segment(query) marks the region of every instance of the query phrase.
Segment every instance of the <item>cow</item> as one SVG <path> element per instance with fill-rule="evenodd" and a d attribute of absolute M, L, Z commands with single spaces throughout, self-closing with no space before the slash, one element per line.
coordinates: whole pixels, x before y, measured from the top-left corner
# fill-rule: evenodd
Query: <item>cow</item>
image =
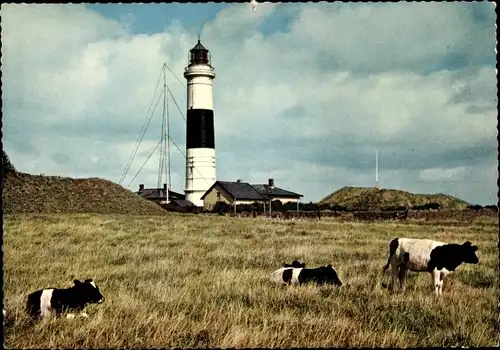
<path fill-rule="evenodd" d="M 475 253 L 478 248 L 468 241 L 462 244 L 448 243 L 426 239 L 402 238 L 396 238 L 390 242 L 389 253 L 389 257 L 387 263 L 383 269 L 384 275 L 390 264 L 392 271 L 392 279 L 391 290 L 395 287 L 397 278 L 399 281 L 401 290 L 405 290 L 405 279 L 407 270 L 418 272 L 430 272 L 436 295 L 441 295 L 445 276 L 453 272 L 457 267 L 463 263 L 477 264 L 479 260 Z"/>
<path fill-rule="evenodd" d="M 98 286 L 94 283 L 92 279 L 87 279 L 83 282 L 75 279 L 73 287 L 65 289 L 51 288 L 42 289 L 29 294 L 27 300 L 26 307 L 26 311 L 32 319 L 45 318 L 49 317 L 53 313 L 57 316 L 66 311 L 82 311 L 87 304 L 94 303 L 101 303 L 105 300 L 104 296 L 100 293 Z M 66 318 L 74 318 L 75 314 L 69 313 Z M 88 317 L 87 313 L 82 312 L 79 316 Z"/>
<path fill-rule="evenodd" d="M 299 261 L 295 260 L 290 264 L 285 263 L 284 266 L 286 268 L 304 268 L 305 266 L 305 262 L 301 263 Z"/>
<path fill-rule="evenodd" d="M 320 285 L 325 284 L 334 284 L 340 287 L 342 284 L 334 268 L 329 263 L 329 265 L 316 268 L 304 268 L 284 267 L 277 270 L 272 273 L 270 278 L 272 282 L 280 284 L 299 284 L 299 285 L 312 282 Z"/>

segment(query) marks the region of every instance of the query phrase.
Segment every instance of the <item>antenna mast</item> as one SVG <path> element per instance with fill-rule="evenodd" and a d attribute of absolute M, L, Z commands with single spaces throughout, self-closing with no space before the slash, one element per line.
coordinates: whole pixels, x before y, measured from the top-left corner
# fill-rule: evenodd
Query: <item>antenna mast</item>
<path fill-rule="evenodd" d="M 157 186 L 159 191 L 161 191 L 162 185 L 163 171 L 163 167 L 165 160 L 164 148 L 163 146 L 159 148 L 160 154 L 158 170 Z M 165 106 L 163 106 L 162 119 L 161 129 L 160 136 L 160 140 L 159 144 L 162 144 L 164 141 L 165 116 Z M 164 78 L 165 75 L 165 66 L 163 64 L 162 72 Z"/>
<path fill-rule="evenodd" d="M 169 200 L 170 182 L 169 184 L 170 176 L 170 161 L 168 144 L 169 140 L 168 131 L 168 124 L 167 126 L 168 121 L 167 117 L 168 113 L 167 95 L 166 74 L 166 65 L 164 62 L 164 73 L 163 77 L 164 87 L 163 102 L 164 106 L 163 110 L 164 130 L 164 156 L 167 157 L 167 162 L 165 162 L 166 169 L 165 176 L 166 180 L 164 181 L 167 186 L 166 191 L 166 201 L 168 205 Z"/>
<path fill-rule="evenodd" d="M 379 188 L 378 181 L 378 148 L 376 151 L 376 188 Z"/>

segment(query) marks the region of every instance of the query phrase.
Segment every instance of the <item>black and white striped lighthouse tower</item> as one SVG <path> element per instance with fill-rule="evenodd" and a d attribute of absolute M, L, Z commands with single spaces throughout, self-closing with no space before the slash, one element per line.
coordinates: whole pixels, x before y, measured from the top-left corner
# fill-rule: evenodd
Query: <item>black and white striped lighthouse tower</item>
<path fill-rule="evenodd" d="M 198 39 L 196 46 L 190 50 L 189 63 L 185 69 L 184 76 L 187 80 L 187 118 L 186 141 L 186 186 L 185 190 L 186 198 L 197 206 L 203 206 L 203 202 L 200 198 L 216 180 L 215 144 L 212 84 L 215 77 L 214 69 L 210 64 L 209 52 Z"/>

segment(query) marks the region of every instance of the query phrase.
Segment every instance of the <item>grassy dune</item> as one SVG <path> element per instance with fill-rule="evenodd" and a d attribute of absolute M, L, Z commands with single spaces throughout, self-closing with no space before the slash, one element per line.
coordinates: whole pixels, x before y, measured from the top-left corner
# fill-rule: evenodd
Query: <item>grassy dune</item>
<path fill-rule="evenodd" d="M 444 194 L 418 194 L 396 189 L 382 189 L 371 187 L 352 187 L 348 186 L 340 189 L 321 199 L 317 204 L 332 204 L 344 206 L 352 210 L 378 210 L 397 206 L 410 207 L 434 202 L 440 204 L 441 208 L 452 209 L 464 209 L 470 204 L 458 198 Z"/>
<path fill-rule="evenodd" d="M 115 213 L 137 215 L 166 215 L 165 210 L 154 203 L 143 198 L 117 184 L 107 180 L 96 178 L 74 178 L 55 176 L 34 175 L 18 172 L 10 172 L 5 179 L 5 186 L 2 194 L 3 198 L 3 210 L 5 214 L 34 213 L 84 213 L 111 214 Z"/>
<path fill-rule="evenodd" d="M 216 347 L 379 347 L 480 346 L 499 345 L 496 307 L 498 300 L 498 227 L 494 218 L 476 222 L 468 227 L 414 225 L 410 223 L 338 223 L 332 220 L 290 222 L 222 217 L 170 215 L 160 217 L 66 214 L 62 215 L 17 215 L 4 217 L 4 302 L 9 315 L 4 329 L 5 345 L 14 348 L 35 348 Z M 445 281 L 443 298 L 434 297 L 429 274 L 410 274 L 406 293 L 391 294 L 381 287 L 381 269 L 387 258 L 388 242 L 397 236 L 424 237 L 463 243 L 467 239 L 479 246 L 480 265 L 463 265 Z M 24 304 L 27 293 L 42 287 L 69 287 L 73 278 L 95 278 L 106 299 L 105 304 L 88 306 L 89 319 L 59 319 L 31 326 L 26 323 Z M 309 267 L 333 263 L 344 285 L 340 288 L 309 286 L 294 287 L 272 286 L 268 280 L 269 273 L 294 259 L 304 260 Z"/>

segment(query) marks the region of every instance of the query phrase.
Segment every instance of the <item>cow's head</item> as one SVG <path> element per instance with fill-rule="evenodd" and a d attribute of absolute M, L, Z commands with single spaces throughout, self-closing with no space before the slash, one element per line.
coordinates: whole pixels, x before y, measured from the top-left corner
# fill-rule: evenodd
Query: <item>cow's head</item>
<path fill-rule="evenodd" d="M 300 261 L 295 260 L 290 264 L 286 264 L 285 262 L 284 267 L 287 268 L 291 268 L 289 267 L 296 268 L 304 268 L 305 266 L 305 262 L 303 263 L 298 262 Z"/>
<path fill-rule="evenodd" d="M 332 283 L 340 287 L 342 284 L 335 270 L 331 264 L 328 265 L 323 267 L 322 268 L 322 272 L 326 283 Z"/>
<path fill-rule="evenodd" d="M 477 264 L 479 261 L 478 257 L 476 256 L 476 252 L 479 248 L 477 246 L 473 246 L 471 242 L 468 241 L 461 245 L 461 258 L 462 256 L 464 262 L 467 263 L 473 264 Z"/>
<path fill-rule="evenodd" d="M 84 300 L 88 303 L 101 303 L 105 300 L 104 296 L 100 293 L 99 289 L 95 283 L 91 279 L 87 279 L 83 282 L 78 280 L 74 280 L 75 289 L 78 291 L 78 295 Z"/>

